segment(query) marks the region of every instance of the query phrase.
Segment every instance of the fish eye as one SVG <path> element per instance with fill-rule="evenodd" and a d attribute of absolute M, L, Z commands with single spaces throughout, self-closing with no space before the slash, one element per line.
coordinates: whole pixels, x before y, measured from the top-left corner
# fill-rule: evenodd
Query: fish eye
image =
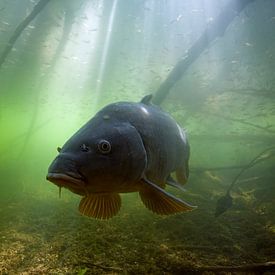
<path fill-rule="evenodd" d="M 61 147 L 57 147 L 57 152 L 60 152 L 62 148 Z"/>
<path fill-rule="evenodd" d="M 81 151 L 86 152 L 90 151 L 89 150 L 89 147 L 85 144 L 83 144 L 80 146 L 81 150 Z"/>
<path fill-rule="evenodd" d="M 106 140 L 101 140 L 98 144 L 98 148 L 100 152 L 104 154 L 108 154 L 111 150 L 111 144 Z"/>

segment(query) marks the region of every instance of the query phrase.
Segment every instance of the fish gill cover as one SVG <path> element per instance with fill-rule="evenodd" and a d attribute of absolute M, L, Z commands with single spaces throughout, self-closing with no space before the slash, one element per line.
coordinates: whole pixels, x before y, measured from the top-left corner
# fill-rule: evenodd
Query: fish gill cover
<path fill-rule="evenodd" d="M 24 0 L 4 1 L 0 2 L 0 254 L 0 273 L 7 274 L 37 273 L 48 274 L 66 273 L 71 274 L 124 274 L 190 274 L 194 272 L 248 272 L 256 274 L 274 270 L 275 232 L 274 218 L 275 180 L 274 176 L 275 158 L 274 148 L 275 132 L 275 51 L 274 27 L 275 21 L 275 4 L 273 0 L 169 1 L 135 0 L 131 1 L 113 0 L 76 1 Z M 146 97 L 141 104 L 158 105 L 185 131 L 190 147 L 189 169 L 190 175 L 184 188 L 177 183 L 175 174 L 167 175 L 165 192 L 199 207 L 195 211 L 170 215 L 157 215 L 143 207 L 154 208 L 151 203 L 143 203 L 137 192 L 122 194 L 120 211 L 111 219 L 103 221 L 81 216 L 78 212 L 79 196 L 63 189 L 59 200 L 58 188 L 44 179 L 48 166 L 60 151 L 64 150 L 64 143 L 80 128 L 105 106 L 117 102 L 138 102 L 148 94 L 153 94 L 153 98 Z M 173 141 L 168 140 L 155 143 L 160 151 L 171 150 Z M 99 143 L 102 150 L 110 151 L 105 138 Z M 90 205 L 90 200 L 82 202 L 83 212 Z M 83 152 L 90 149 L 86 141 L 81 144 Z M 117 200 L 110 205 L 116 209 L 120 205 Z M 177 151 L 168 159 L 171 164 L 176 155 Z M 151 129 L 149 124 L 142 129 Z M 108 171 L 101 172 L 108 177 Z M 110 212 L 104 208 L 107 216 Z"/>

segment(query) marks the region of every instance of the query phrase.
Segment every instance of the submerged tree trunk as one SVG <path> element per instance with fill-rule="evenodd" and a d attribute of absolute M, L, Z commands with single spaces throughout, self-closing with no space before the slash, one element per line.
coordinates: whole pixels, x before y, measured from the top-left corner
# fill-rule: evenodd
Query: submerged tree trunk
<path fill-rule="evenodd" d="M 203 112 L 203 114 L 212 116 L 229 121 L 236 122 L 241 124 L 250 126 L 261 130 L 271 134 L 275 134 L 275 130 L 269 128 L 273 126 L 270 124 L 266 126 L 263 126 L 259 125 L 246 121 L 243 119 L 233 118 L 225 116 L 219 113 L 217 113 Z"/>
<path fill-rule="evenodd" d="M 275 269 L 275 261 L 270 261 L 272 262 L 260 263 L 250 264 L 235 266 L 213 266 L 197 267 L 185 268 L 177 270 L 176 274 L 203 274 L 206 272 L 211 272 L 211 274 L 220 274 L 224 272 L 227 272 L 231 274 L 234 272 L 234 275 L 237 271 L 239 273 L 241 272 L 246 274 L 249 273 L 258 274 L 262 274 L 265 272 L 273 272 Z"/>
<path fill-rule="evenodd" d="M 233 20 L 247 5 L 256 0 L 232 0 L 224 9 L 212 24 L 208 26 L 199 38 L 188 51 L 187 56 L 183 58 L 177 63 L 164 82 L 160 86 L 156 92 L 152 100 L 155 105 L 160 105 L 168 95 L 170 91 L 174 86 L 182 77 L 185 72 L 216 37 L 223 35 L 225 31 L 228 26 Z"/>
<path fill-rule="evenodd" d="M 25 151 L 32 135 L 36 132 L 36 128 L 37 129 L 35 125 L 37 121 L 37 117 L 39 110 L 39 106 L 38 102 L 40 95 L 40 91 L 42 90 L 42 86 L 45 84 L 45 80 L 47 80 L 48 75 L 51 73 L 52 69 L 55 65 L 60 56 L 63 51 L 71 31 L 73 22 L 73 13 L 72 11 L 67 9 L 65 13 L 64 25 L 63 30 L 62 36 L 59 44 L 51 61 L 50 66 L 46 71 L 44 75 L 41 79 L 40 84 L 35 95 L 36 102 L 34 105 L 34 109 L 32 117 L 30 121 L 29 129 L 28 130 L 24 138 L 24 142 L 21 150 L 18 155 L 20 157 L 18 158 L 23 157 Z"/>
<path fill-rule="evenodd" d="M 42 10 L 47 4 L 50 0 L 40 0 L 34 7 L 31 13 L 18 25 L 13 34 L 9 40 L 1 56 L 0 57 L 0 69 L 2 65 L 5 62 L 6 58 L 12 49 L 15 43 L 20 36 L 21 34 L 24 30 L 29 24 Z"/>

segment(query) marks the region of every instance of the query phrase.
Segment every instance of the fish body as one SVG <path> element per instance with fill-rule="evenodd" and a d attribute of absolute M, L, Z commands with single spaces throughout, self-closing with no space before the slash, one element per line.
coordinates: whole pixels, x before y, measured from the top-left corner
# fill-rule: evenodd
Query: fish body
<path fill-rule="evenodd" d="M 59 186 L 67 188 L 73 192 L 83 196 L 79 208 L 80 212 L 85 215 L 97 218 L 106 219 L 115 215 L 119 210 L 121 203 L 119 193 L 138 192 L 143 202 L 147 208 L 158 214 L 171 214 L 191 210 L 195 207 L 164 191 L 166 183 L 180 188 L 187 181 L 188 173 L 189 147 L 185 133 L 178 125 L 173 118 L 159 108 L 150 103 L 150 97 L 146 97 L 140 102 L 119 102 L 108 105 L 101 110 L 72 136 L 59 150 L 59 154 L 49 167 L 47 179 Z M 176 172 L 178 182 L 171 182 L 171 172 Z"/>

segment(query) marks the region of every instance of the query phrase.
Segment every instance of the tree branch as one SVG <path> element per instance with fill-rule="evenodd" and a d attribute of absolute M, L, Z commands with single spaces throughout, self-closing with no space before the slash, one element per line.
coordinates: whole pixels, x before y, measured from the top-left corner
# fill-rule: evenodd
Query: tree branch
<path fill-rule="evenodd" d="M 0 69 L 2 65 L 5 62 L 6 58 L 12 49 L 15 43 L 20 36 L 21 34 L 31 21 L 37 16 L 50 0 L 40 0 L 34 7 L 32 11 L 16 28 L 13 34 L 10 38 L 1 56 L 0 57 Z"/>
<path fill-rule="evenodd" d="M 183 58 L 177 63 L 164 82 L 160 86 L 156 92 L 152 100 L 155 105 L 160 105 L 167 96 L 176 83 L 180 80 L 185 72 L 193 63 L 207 47 L 209 47 L 210 43 L 216 38 L 223 35 L 225 31 L 228 26 L 233 20 L 247 5 L 256 0 L 233 0 L 227 5 L 212 24 L 208 26 L 199 38 L 188 51 L 187 56 Z"/>
<path fill-rule="evenodd" d="M 221 113 L 217 114 L 208 112 L 204 112 L 205 114 L 218 117 L 223 119 L 226 120 L 240 123 L 246 125 L 253 126 L 251 127 L 257 128 L 264 131 L 268 133 L 275 134 L 275 130 L 269 129 L 272 125 L 265 126 L 265 127 L 252 123 L 248 122 L 243 119 L 240 119 L 228 117 L 220 114 Z"/>

